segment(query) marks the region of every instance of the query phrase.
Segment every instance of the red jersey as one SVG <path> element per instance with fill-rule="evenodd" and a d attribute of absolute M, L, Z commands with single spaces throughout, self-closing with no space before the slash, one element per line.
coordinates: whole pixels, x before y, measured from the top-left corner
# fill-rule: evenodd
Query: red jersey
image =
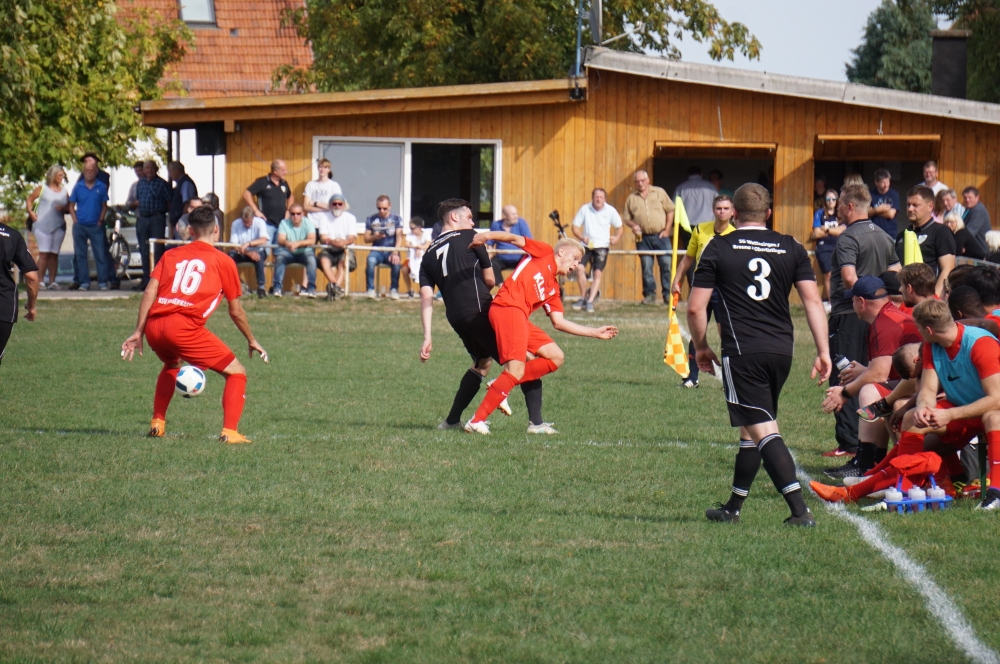
<path fill-rule="evenodd" d="M 493 306 L 513 307 L 521 310 L 528 316 L 540 307 L 544 307 L 547 313 L 564 311 L 561 299 L 553 248 L 547 244 L 526 238 L 524 249 L 528 256 L 521 261 L 511 276 L 507 278 L 493 301 Z"/>
<path fill-rule="evenodd" d="M 235 263 L 231 258 L 208 243 L 196 241 L 186 245 L 177 247 L 166 252 L 150 276 L 159 282 L 157 297 L 149 313 L 150 318 L 177 314 L 188 316 L 203 326 L 224 295 L 228 301 L 239 298 L 243 292 Z"/>
<path fill-rule="evenodd" d="M 922 342 L 922 338 L 912 318 L 889 303 L 882 308 L 869 328 L 868 339 L 869 358 L 873 359 L 878 357 L 891 356 L 900 347 L 905 344 Z M 896 380 L 900 378 L 894 367 L 890 369 L 889 380 Z"/>

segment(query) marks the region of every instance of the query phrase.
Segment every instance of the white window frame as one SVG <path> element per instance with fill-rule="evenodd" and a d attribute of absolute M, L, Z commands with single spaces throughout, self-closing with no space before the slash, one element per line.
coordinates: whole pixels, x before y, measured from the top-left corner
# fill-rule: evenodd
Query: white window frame
<path fill-rule="evenodd" d="M 209 10 L 212 18 L 208 21 L 185 20 L 183 15 L 184 13 L 184 7 L 188 0 L 178 0 L 178 11 L 180 20 L 188 24 L 196 27 L 201 26 L 217 26 L 217 17 L 214 0 L 207 0 Z"/>
<path fill-rule="evenodd" d="M 320 157 L 320 144 L 327 142 L 344 142 L 401 144 L 403 148 L 400 189 L 402 196 L 400 203 L 400 216 L 405 220 L 411 219 L 412 144 L 441 144 L 494 145 L 494 174 L 493 221 L 500 218 L 499 214 L 503 206 L 502 191 L 502 139 L 469 139 L 409 138 L 313 135 L 312 179 L 318 179 L 318 167 L 317 162 Z"/>

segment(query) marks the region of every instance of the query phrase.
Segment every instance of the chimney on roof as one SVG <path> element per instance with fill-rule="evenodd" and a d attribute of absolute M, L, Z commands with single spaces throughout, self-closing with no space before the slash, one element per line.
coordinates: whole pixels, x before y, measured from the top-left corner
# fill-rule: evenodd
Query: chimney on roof
<path fill-rule="evenodd" d="M 955 98 L 965 99 L 967 88 L 967 43 L 971 34 L 970 30 L 934 30 L 930 32 L 932 39 L 932 94 Z"/>

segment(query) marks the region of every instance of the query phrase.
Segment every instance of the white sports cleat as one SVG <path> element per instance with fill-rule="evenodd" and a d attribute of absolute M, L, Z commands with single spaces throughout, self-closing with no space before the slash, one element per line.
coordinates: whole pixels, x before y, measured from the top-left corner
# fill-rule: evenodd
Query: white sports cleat
<path fill-rule="evenodd" d="M 469 433 L 479 433 L 485 435 L 490 435 L 489 423 L 488 421 L 474 422 L 470 419 L 464 427 L 464 430 Z"/>
<path fill-rule="evenodd" d="M 506 416 L 511 416 L 513 412 L 510 406 L 507 398 L 505 397 L 501 403 L 499 404 L 498 409 Z M 487 387 L 490 387 L 495 381 L 495 379 L 487 382 Z"/>
<path fill-rule="evenodd" d="M 553 426 L 553 423 L 546 423 L 542 423 L 537 425 L 530 423 L 527 429 L 527 433 L 532 434 L 539 434 L 554 435 L 559 433 Z"/>

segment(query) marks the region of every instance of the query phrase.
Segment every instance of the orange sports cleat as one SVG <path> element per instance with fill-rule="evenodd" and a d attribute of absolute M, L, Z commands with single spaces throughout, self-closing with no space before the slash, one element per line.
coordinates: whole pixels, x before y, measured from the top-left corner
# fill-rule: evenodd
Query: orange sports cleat
<path fill-rule="evenodd" d="M 826 485 L 816 481 L 811 481 L 810 487 L 820 498 L 828 502 L 845 502 L 849 501 L 847 490 L 841 487 Z"/>
<path fill-rule="evenodd" d="M 241 444 L 249 444 L 253 442 L 234 430 L 228 429 L 223 429 L 220 438 L 220 442 L 232 445 Z"/>
<path fill-rule="evenodd" d="M 163 437 L 165 434 L 165 420 L 162 419 L 152 418 L 149 431 L 147 435 L 149 437 Z"/>

